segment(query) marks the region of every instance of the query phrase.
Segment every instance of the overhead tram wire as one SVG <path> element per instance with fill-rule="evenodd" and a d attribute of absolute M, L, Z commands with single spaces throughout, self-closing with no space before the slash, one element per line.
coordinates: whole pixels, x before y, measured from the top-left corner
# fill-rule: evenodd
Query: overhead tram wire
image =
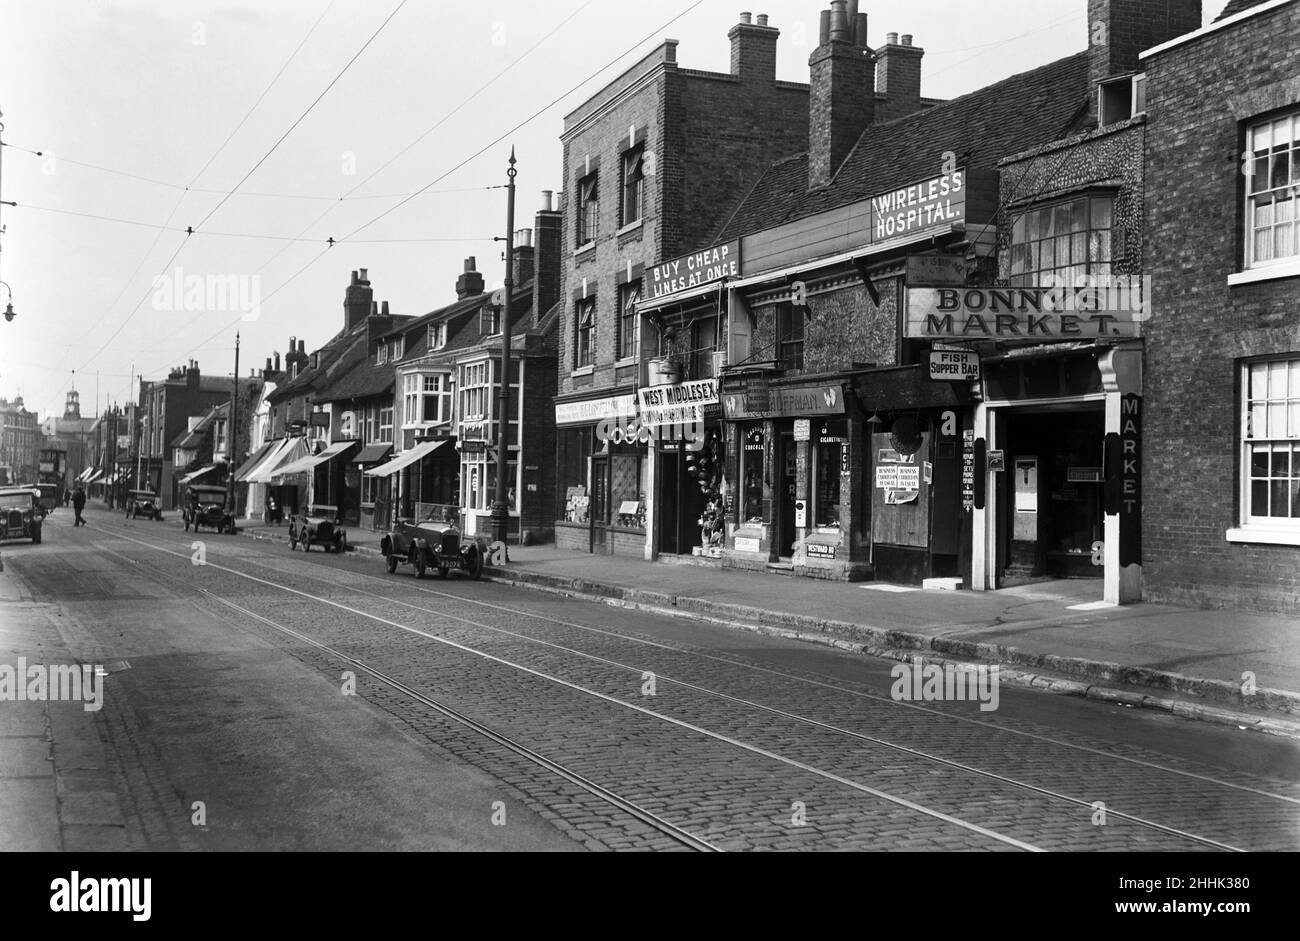
<path fill-rule="evenodd" d="M 500 70 L 452 109 L 350 189 L 332 205 L 328 207 L 299 232 L 299 237 L 303 236 L 334 211 L 338 203 L 350 199 L 358 198 L 354 194 L 471 103 L 480 95 L 507 74 L 587 8 L 595 0 L 587 0 L 519 56 Z M 289 250 L 287 245 L 276 252 L 253 273 L 258 274 Z M 301 270 L 291 277 L 290 282 L 299 275 Z M 417 194 L 400 194 L 405 197 Z M 308 267 L 316 261 L 314 257 Z"/>
<path fill-rule="evenodd" d="M 211 217 L 239 186 L 248 179 L 263 162 L 268 159 L 293 130 L 298 126 L 351 67 L 400 10 L 405 6 L 408 0 L 398 0 L 400 2 L 326 87 L 267 152 L 241 180 L 204 218 L 204 222 Z M 139 310 L 154 289 L 152 280 L 150 285 L 123 322 L 113 334 L 87 362 L 91 362 L 103 352 L 121 332 Z M 162 268 L 161 276 L 165 274 L 190 238 L 193 227 L 187 229 L 186 237 L 178 246 L 176 250 Z M 319 18 L 307 35 L 310 36 L 320 22 Z M 295 50 L 290 60 L 307 40 L 305 36 L 303 41 Z M 284 72 L 283 67 L 277 77 Z"/>
<path fill-rule="evenodd" d="M 645 43 L 703 4 L 704 0 L 695 0 L 691 4 L 645 36 L 519 123 L 450 169 L 441 174 L 424 187 L 406 197 L 389 209 L 354 230 L 338 242 L 349 241 L 353 236 L 426 191 L 540 116 L 628 56 Z M 309 269 L 330 250 L 328 245 L 286 280 L 260 301 L 262 306 Z M 191 353 L 204 348 L 236 322 L 232 320 L 227 322 L 217 331 L 191 349 Z"/>
<path fill-rule="evenodd" d="M 256 100 L 247 110 L 234 129 L 218 147 L 191 180 L 190 184 L 183 189 L 167 218 L 164 225 L 170 224 L 188 192 L 216 158 L 225 148 L 238 130 L 244 125 L 282 75 L 289 65 L 302 49 L 335 4 L 336 0 L 330 0 L 324 11 L 313 23 Z M 153 252 L 161 238 L 164 230 L 160 229 L 149 247 L 125 282 L 109 308 L 110 311 L 117 306 L 119 301 Z M 82 368 L 104 351 L 136 313 L 143 302 L 143 297 L 115 332 Z M 182 241 L 177 251 L 163 268 L 164 273 L 186 242 Z M 67 382 L 55 396 L 54 402 L 69 387 Z"/>

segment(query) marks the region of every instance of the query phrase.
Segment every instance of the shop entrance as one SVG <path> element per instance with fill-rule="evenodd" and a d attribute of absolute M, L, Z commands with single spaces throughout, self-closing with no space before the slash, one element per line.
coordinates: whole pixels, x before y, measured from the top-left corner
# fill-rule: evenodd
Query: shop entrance
<path fill-rule="evenodd" d="M 792 431 L 780 434 L 777 461 L 778 501 L 778 555 L 785 559 L 791 558 L 796 538 L 796 521 L 795 506 L 797 495 L 797 448 Z"/>
<path fill-rule="evenodd" d="M 609 475 L 609 460 L 607 455 L 602 454 L 592 458 L 591 518 L 592 524 L 591 552 L 603 553 L 608 551 L 607 542 Z"/>
<path fill-rule="evenodd" d="M 1102 403 L 1082 405 L 1075 404 L 999 410 L 998 450 L 1002 452 L 1004 470 L 999 474 L 1001 511 L 998 538 L 998 588 L 1045 579 L 1100 579 L 1104 576 L 1103 457 L 1105 418 Z"/>

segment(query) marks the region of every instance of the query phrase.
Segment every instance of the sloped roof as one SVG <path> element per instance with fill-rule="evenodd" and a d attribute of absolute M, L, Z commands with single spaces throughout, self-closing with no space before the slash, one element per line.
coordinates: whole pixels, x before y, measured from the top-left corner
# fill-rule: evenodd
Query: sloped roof
<path fill-rule="evenodd" d="M 273 403 L 278 403 L 300 395 L 321 389 L 336 372 L 335 367 L 351 347 L 359 343 L 364 351 L 367 344 L 368 330 L 364 319 L 350 330 L 338 333 L 321 347 L 310 354 L 304 367 L 297 376 L 277 388 L 267 399 Z M 319 358 L 319 365 L 312 366 L 313 358 Z"/>
<path fill-rule="evenodd" d="M 870 126 L 864 132 L 829 186 L 809 192 L 807 152 L 772 164 L 718 232 L 715 244 L 848 204 L 941 174 L 942 154 L 951 152 L 965 169 L 993 171 L 1001 158 L 1062 138 L 1078 130 L 1089 100 L 1088 54 L 1085 50 L 911 115 Z"/>
<path fill-rule="evenodd" d="M 169 445 L 170 448 L 180 448 L 185 449 L 197 447 L 206 436 L 217 419 L 226 417 L 229 412 L 229 403 L 223 403 L 210 408 L 196 425 L 194 429 L 185 431 L 176 436 Z"/>
<path fill-rule="evenodd" d="M 1222 20 L 1268 1 L 1266 0 L 1231 0 L 1220 15 L 1216 18 L 1215 22 Z"/>

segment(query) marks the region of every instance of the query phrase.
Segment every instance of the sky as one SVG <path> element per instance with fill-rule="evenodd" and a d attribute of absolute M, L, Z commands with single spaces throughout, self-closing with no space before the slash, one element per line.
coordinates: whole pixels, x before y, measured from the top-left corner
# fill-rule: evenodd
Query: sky
<path fill-rule="evenodd" d="M 343 327 L 342 299 L 353 269 L 367 268 L 376 300 L 388 300 L 393 314 L 420 315 L 455 300 L 454 283 L 471 255 L 491 288 L 504 278 L 505 171 L 512 146 L 518 158 L 516 229 L 529 227 L 544 190 L 560 190 L 562 117 L 668 37 L 678 40 L 681 67 L 729 72 L 729 30 L 748 0 L 476 0 L 0 0 L 0 198 L 19 206 L 0 205 L 0 278 L 9 286 L 17 318 L 0 324 L 0 396 L 19 396 L 42 417 L 61 413 L 68 388 L 79 390 L 83 417 L 132 399 L 133 378 L 157 379 L 194 359 L 204 374 L 233 374 L 236 330 L 243 376 L 298 336 L 312 351 Z M 863 0 L 873 46 L 888 32 L 911 33 L 923 49 L 922 94 L 949 99 L 1086 48 L 1086 0 Z M 765 0 L 747 8 L 780 29 L 777 77 L 805 83 L 823 1 Z M 1205 0 L 1206 23 L 1219 14 L 1227 0 Z"/>

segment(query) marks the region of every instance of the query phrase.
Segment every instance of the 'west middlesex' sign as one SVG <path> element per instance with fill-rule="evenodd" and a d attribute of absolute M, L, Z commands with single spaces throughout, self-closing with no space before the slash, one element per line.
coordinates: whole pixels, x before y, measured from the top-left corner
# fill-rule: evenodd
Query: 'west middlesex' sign
<path fill-rule="evenodd" d="M 650 428 L 670 424 L 698 423 L 704 420 L 704 407 L 718 404 L 718 392 L 715 378 L 708 378 L 672 385 L 644 387 L 638 390 L 640 405 L 641 422 Z"/>
<path fill-rule="evenodd" d="M 645 300 L 653 302 L 726 278 L 738 278 L 740 274 L 740 240 L 734 240 L 720 246 L 696 252 L 655 265 L 646 275 Z"/>
<path fill-rule="evenodd" d="M 1079 287 L 986 288 L 908 287 L 905 333 L 908 338 L 983 340 L 1031 340 L 1083 338 L 1140 338 L 1142 323 L 1150 317 L 1149 295 L 1144 292 L 1141 278 L 1113 278 L 1103 285 Z"/>

